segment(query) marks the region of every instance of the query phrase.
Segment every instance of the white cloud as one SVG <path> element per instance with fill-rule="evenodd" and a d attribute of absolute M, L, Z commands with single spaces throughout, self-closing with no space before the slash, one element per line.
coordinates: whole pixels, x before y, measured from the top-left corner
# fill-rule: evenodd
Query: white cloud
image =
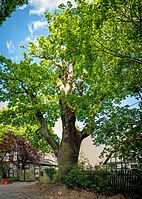
<path fill-rule="evenodd" d="M 31 41 L 31 36 L 29 36 L 25 38 L 26 43 L 27 42 Z"/>
<path fill-rule="evenodd" d="M 10 40 L 11 41 L 7 42 L 6 43 L 8 50 L 9 54 L 14 53 L 15 49 L 13 42 Z"/>
<path fill-rule="evenodd" d="M 34 5 L 35 9 L 30 10 L 30 14 L 36 14 L 40 15 L 44 13 L 46 10 L 47 9 L 52 10 L 56 9 L 59 5 L 63 3 L 66 4 L 68 3 L 66 2 L 70 0 L 34 0 L 30 0 L 29 2 L 33 7 Z M 73 1 L 75 0 L 71 0 L 70 1 L 74 6 L 77 4 Z"/>
<path fill-rule="evenodd" d="M 32 24 L 28 24 L 28 28 L 30 33 L 33 34 L 33 31 Z"/>
<path fill-rule="evenodd" d="M 31 22 L 33 23 L 28 24 L 28 28 L 30 33 L 30 35 L 25 38 L 25 42 L 28 43 L 26 42 L 33 41 L 35 43 L 37 43 L 37 37 L 34 33 L 35 31 L 40 30 L 46 28 L 48 24 L 47 21 L 38 20 L 36 21 Z"/>
<path fill-rule="evenodd" d="M 0 110 L 3 108 L 7 107 L 8 103 L 9 102 L 0 102 Z"/>
<path fill-rule="evenodd" d="M 29 31 L 31 34 L 32 35 L 34 31 L 45 28 L 47 25 L 47 21 L 43 21 L 37 20 L 39 21 L 33 21 L 32 23 L 28 24 Z M 28 37 L 27 39 L 29 39 Z"/>
<path fill-rule="evenodd" d="M 47 21 L 35 21 L 34 20 L 33 25 L 34 30 L 42 29 L 43 28 L 47 26 Z"/>
<path fill-rule="evenodd" d="M 40 7 L 42 8 L 30 10 L 29 13 L 31 15 L 35 15 L 33 14 L 40 15 L 44 14 L 44 13 L 46 10 L 46 8 Z"/>
<path fill-rule="evenodd" d="M 26 4 L 24 5 L 19 7 L 18 9 L 20 10 L 24 10 L 27 6 Z"/>
<path fill-rule="evenodd" d="M 25 41 L 26 43 L 31 42 L 35 42 L 33 43 L 38 44 L 37 40 L 37 36 L 35 35 L 29 35 L 29 36 L 25 38 Z"/>

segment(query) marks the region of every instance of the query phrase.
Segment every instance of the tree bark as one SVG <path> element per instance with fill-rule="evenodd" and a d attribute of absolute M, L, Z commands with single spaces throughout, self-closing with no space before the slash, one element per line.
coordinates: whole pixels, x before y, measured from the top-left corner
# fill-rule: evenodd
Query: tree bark
<path fill-rule="evenodd" d="M 41 112 L 39 111 L 35 114 L 37 118 L 40 123 L 41 126 L 40 129 L 42 133 L 42 134 L 45 139 L 49 144 L 52 148 L 56 156 L 57 156 L 58 152 L 58 144 L 54 139 L 50 133 L 50 131 L 49 131 L 45 120 Z"/>
<path fill-rule="evenodd" d="M 83 138 L 82 134 L 76 129 L 75 125 L 76 119 L 75 114 L 72 109 L 68 108 L 70 107 L 65 107 L 65 106 L 62 101 L 60 104 L 62 108 L 62 113 L 61 117 L 62 121 L 63 131 L 62 135 L 63 135 L 61 143 L 59 147 L 58 156 L 58 163 L 59 173 L 61 177 L 63 177 L 67 174 L 71 167 L 72 166 L 74 166 L 78 164 L 78 159 L 81 142 L 82 142 Z"/>
<path fill-rule="evenodd" d="M 58 163 L 59 173 L 61 177 L 63 177 L 67 174 L 71 167 L 72 166 L 76 166 L 78 163 L 78 159 L 81 142 L 81 139 L 71 139 L 71 137 L 74 137 L 72 136 L 66 135 L 65 137 L 67 138 L 62 139 L 62 142 L 59 148 L 58 155 Z M 73 132 L 70 131 L 70 135 L 73 134 L 74 134 L 74 136 L 76 136 L 75 134 L 77 133 Z"/>

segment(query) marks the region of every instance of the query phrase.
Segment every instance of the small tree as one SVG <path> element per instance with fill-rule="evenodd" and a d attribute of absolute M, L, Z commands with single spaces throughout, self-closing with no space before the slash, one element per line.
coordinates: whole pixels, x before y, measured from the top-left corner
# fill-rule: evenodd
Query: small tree
<path fill-rule="evenodd" d="M 31 147 L 30 143 L 24 138 L 18 135 L 16 135 L 12 132 L 8 131 L 10 132 L 6 132 L 2 137 L 0 141 L 0 153 L 1 155 L 0 159 L 1 163 L 4 162 L 6 156 L 8 153 L 8 160 L 11 164 L 12 163 L 17 166 L 18 169 L 20 169 L 20 165 L 21 165 L 23 170 L 28 161 L 29 162 L 35 165 L 38 165 L 40 158 L 40 154 L 38 150 Z"/>
<path fill-rule="evenodd" d="M 108 160 L 114 152 L 115 155 L 125 159 L 125 160 L 132 161 L 142 162 L 142 126 L 141 113 L 141 109 L 135 108 L 131 109 L 126 106 L 127 107 L 112 107 L 107 111 L 102 114 L 100 118 L 96 119 L 95 124 L 95 131 L 92 135 L 95 144 L 102 144 L 106 146 L 102 154 L 110 152 L 110 154 L 107 159 Z"/>

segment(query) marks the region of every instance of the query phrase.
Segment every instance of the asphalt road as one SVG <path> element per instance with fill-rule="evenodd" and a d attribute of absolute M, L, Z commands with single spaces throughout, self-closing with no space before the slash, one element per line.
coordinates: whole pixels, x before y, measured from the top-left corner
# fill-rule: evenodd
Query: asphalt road
<path fill-rule="evenodd" d="M 36 182 L 16 182 L 11 184 L 5 185 L 0 185 L 0 199 L 38 199 L 40 198 L 35 198 L 35 196 L 29 195 L 31 194 L 27 191 L 29 186 L 36 184 Z"/>

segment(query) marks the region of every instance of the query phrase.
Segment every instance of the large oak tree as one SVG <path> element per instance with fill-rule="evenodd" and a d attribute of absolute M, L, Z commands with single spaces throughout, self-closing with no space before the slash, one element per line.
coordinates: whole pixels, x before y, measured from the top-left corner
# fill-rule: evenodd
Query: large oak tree
<path fill-rule="evenodd" d="M 9 101 L 8 110 L 2 110 L 1 115 L 1 120 L 4 125 L 10 123 L 19 127 L 27 124 L 37 126 L 36 133 L 41 133 L 47 142 L 52 148 L 58 159 L 59 172 L 63 177 L 68 171 L 70 166 L 77 164 L 81 141 L 94 132 L 95 128 L 94 121 L 100 110 L 109 108 L 114 102 L 118 102 L 129 95 L 134 95 L 138 96 L 140 91 L 141 85 L 140 68 L 142 63 L 140 57 L 141 40 L 137 43 L 130 42 L 129 36 L 129 32 L 133 31 L 128 25 L 125 29 L 122 22 L 117 21 L 121 13 L 114 15 L 118 11 L 110 7 L 105 10 L 101 1 L 89 3 L 85 1 L 77 0 L 77 8 L 73 8 L 69 2 L 67 6 L 61 5 L 62 12 L 55 12 L 53 16 L 49 13 L 44 14 L 48 21 L 48 25 L 49 35 L 45 36 L 41 36 L 37 38 L 37 43 L 30 42 L 28 51 L 23 53 L 24 57 L 19 63 L 14 63 L 2 56 L 0 57 L 1 67 L 1 101 Z M 61 117 L 62 125 L 63 129 L 61 142 L 57 141 L 55 135 L 51 129 L 59 117 Z M 76 125 L 77 121 L 82 122 L 82 126 L 79 131 Z M 121 2 L 117 5 L 121 6 Z M 134 88 L 134 81 L 136 86 Z"/>

